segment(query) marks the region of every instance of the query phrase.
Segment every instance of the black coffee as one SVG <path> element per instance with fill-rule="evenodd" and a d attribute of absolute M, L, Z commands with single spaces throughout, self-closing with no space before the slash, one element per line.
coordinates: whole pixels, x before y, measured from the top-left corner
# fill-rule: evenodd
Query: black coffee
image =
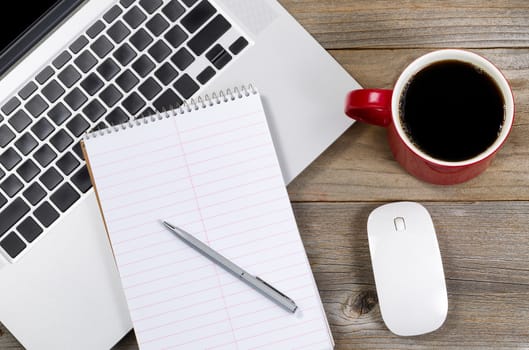
<path fill-rule="evenodd" d="M 478 68 L 471 64 L 453 60 L 447 60 L 430 65 L 419 72 L 411 79 L 402 95 L 400 103 L 400 112 L 404 129 L 414 144 L 424 152 L 434 158 L 446 161 L 462 161 L 473 157 L 481 153 L 489 147 L 497 138 L 504 121 L 504 99 L 498 87 L 491 77 Z"/>

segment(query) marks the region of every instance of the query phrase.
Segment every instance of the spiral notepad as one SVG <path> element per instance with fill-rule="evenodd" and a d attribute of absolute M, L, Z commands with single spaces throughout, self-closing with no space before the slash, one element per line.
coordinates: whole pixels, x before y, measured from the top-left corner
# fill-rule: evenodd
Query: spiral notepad
<path fill-rule="evenodd" d="M 253 88 L 247 87 L 202 97 L 173 110 L 88 134 L 84 141 L 84 149 L 121 278 L 140 349 L 162 349 L 183 348 L 202 349 L 262 348 L 330 349 L 333 343 L 319 295 L 295 221 L 283 180 L 259 95 Z M 162 218 L 186 230 L 241 267 L 262 278 L 294 300 L 299 307 L 297 314 L 290 314 L 188 246 L 160 224 Z"/>

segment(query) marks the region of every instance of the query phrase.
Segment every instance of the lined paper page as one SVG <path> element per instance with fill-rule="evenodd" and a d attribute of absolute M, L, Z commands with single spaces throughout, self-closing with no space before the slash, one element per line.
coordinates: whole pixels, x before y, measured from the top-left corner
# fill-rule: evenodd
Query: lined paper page
<path fill-rule="evenodd" d="M 85 141 L 86 150 L 139 344 L 141 349 L 173 349 L 182 348 L 205 349 L 325 349 L 332 348 L 332 341 L 321 302 L 295 221 L 273 146 L 259 95 L 250 96 L 146 124 L 103 136 L 91 137 Z M 187 245 L 160 224 L 160 220 L 165 220 L 186 230 L 249 272 L 260 277 L 293 299 L 300 308 L 296 314 L 289 313 Z"/>

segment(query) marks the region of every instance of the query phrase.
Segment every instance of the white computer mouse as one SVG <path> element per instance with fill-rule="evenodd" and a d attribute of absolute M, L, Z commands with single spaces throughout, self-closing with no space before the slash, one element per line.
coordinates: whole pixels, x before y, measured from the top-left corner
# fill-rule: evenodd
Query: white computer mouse
<path fill-rule="evenodd" d="M 430 214 L 422 205 L 412 202 L 398 202 L 381 206 L 372 211 L 368 219 L 367 227 L 370 253 L 380 308 L 383 320 L 390 331 L 397 335 L 404 336 L 412 336 L 431 332 L 439 328 L 446 319 L 448 308 L 448 300 L 443 267 L 435 230 Z"/>

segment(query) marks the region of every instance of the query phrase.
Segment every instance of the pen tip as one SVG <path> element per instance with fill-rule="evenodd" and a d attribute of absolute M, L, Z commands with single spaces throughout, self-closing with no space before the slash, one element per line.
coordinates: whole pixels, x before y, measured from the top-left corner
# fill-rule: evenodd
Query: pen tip
<path fill-rule="evenodd" d="M 162 224 L 171 229 L 174 229 L 174 226 L 167 222 L 168 221 L 160 220 Z"/>

